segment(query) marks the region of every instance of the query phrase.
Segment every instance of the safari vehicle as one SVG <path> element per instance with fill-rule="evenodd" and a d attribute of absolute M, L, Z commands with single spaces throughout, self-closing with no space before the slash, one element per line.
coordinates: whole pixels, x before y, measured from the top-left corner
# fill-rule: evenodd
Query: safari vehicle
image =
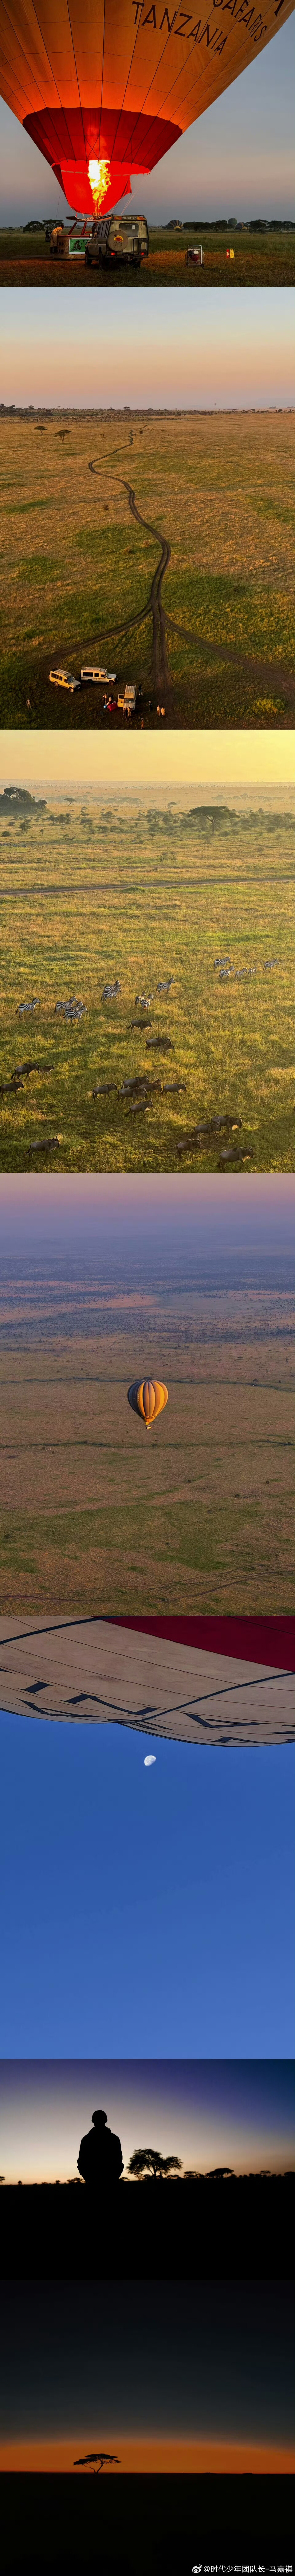
<path fill-rule="evenodd" d="M 142 216 L 122 216 L 111 213 L 106 216 L 98 218 L 93 225 L 91 237 L 87 237 L 85 248 L 86 265 L 116 262 L 125 262 L 139 267 L 143 257 L 147 257 L 149 252 L 149 236 L 146 218 Z"/>
<path fill-rule="evenodd" d="M 126 684 L 124 691 L 118 694 L 117 704 L 119 709 L 123 710 L 125 715 L 130 716 L 135 713 L 137 703 L 138 693 L 137 684 Z"/>
<path fill-rule="evenodd" d="M 54 685 L 64 687 L 72 692 L 81 687 L 81 681 L 62 667 L 55 669 L 50 669 L 49 678 L 50 682 Z"/>
<path fill-rule="evenodd" d="M 81 670 L 81 683 L 102 683 L 115 684 L 117 676 L 116 672 L 111 672 L 100 666 L 84 666 Z"/>

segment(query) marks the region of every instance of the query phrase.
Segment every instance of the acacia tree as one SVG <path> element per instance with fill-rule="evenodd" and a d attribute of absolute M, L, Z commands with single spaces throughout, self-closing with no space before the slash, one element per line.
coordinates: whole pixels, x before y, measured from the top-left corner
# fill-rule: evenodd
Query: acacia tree
<path fill-rule="evenodd" d="M 162 2156 L 160 2152 L 150 2147 L 136 2150 L 131 2157 L 127 2169 L 132 2178 L 140 2181 L 146 2176 L 155 2179 L 165 2179 L 174 2171 L 181 2172 L 181 2160 L 175 2155 Z"/>
<path fill-rule="evenodd" d="M 103 2471 L 104 2466 L 120 2465 L 120 2460 L 115 2455 L 100 2453 L 86 2455 L 74 2461 L 74 2466 L 88 2466 L 93 2467 L 95 2475 Z"/>

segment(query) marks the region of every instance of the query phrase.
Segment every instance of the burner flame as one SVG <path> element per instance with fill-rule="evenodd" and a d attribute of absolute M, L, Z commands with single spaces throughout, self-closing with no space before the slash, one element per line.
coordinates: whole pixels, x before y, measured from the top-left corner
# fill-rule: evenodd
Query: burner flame
<path fill-rule="evenodd" d="M 110 163 L 104 160 L 100 162 L 94 159 L 89 161 L 88 168 L 88 175 L 95 208 L 99 211 L 110 185 Z"/>

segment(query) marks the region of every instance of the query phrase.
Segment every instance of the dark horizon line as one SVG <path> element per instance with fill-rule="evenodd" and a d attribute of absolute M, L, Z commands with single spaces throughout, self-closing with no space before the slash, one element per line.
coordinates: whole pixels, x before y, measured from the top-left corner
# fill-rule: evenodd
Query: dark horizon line
<path fill-rule="evenodd" d="M 183 2173 L 158 2175 L 145 2174 L 139 2177 L 130 2175 L 127 2169 L 120 2178 L 120 2182 L 147 2184 L 157 2181 L 174 2184 L 184 2182 L 202 2182 L 210 2179 L 222 2182 L 229 2180 L 272 2180 L 295 2180 L 295 2166 L 277 2169 L 265 2168 L 238 2170 L 234 2168 L 184 2169 Z M 22 2178 L 13 2184 L 0 2174 L 0 2184 L 6 2189 L 12 2191 L 21 2188 L 25 2190 L 34 2190 L 77 2189 L 89 2198 L 93 2190 L 97 2191 L 96 2183 L 92 2187 L 77 2175 L 65 2178 L 56 2177 L 54 2181 L 43 2178 L 30 2182 L 23 2183 Z"/>
<path fill-rule="evenodd" d="M 279 405 L 273 401 L 259 404 L 242 404 L 196 405 L 178 406 L 174 403 L 164 406 L 110 405 L 106 407 L 98 406 L 85 408 L 76 404 L 64 406 L 60 403 L 47 406 L 40 400 L 39 404 L 0 404 L 0 418 L 11 417 L 31 418 L 40 413 L 49 420 L 55 417 L 91 420 L 137 418 L 159 419 L 172 417 L 177 419 L 236 416 L 242 417 L 250 415 L 261 416 L 269 412 L 275 415 L 294 415 L 295 404 L 285 402 Z"/>

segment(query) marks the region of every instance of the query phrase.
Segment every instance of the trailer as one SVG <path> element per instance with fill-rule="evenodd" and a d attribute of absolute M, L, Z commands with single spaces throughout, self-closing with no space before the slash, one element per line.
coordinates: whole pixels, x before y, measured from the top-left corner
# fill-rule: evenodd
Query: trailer
<path fill-rule="evenodd" d="M 50 255 L 57 257 L 79 258 L 85 262 L 85 258 L 88 234 L 91 238 L 92 227 L 91 218 L 84 218 L 80 225 L 74 224 L 68 229 L 59 223 L 52 227 L 50 238 Z"/>
<path fill-rule="evenodd" d="M 131 684 L 126 684 L 124 691 L 118 694 L 117 704 L 118 708 L 122 710 L 125 716 L 129 717 L 135 713 L 138 696 L 138 687 L 136 683 Z"/>

